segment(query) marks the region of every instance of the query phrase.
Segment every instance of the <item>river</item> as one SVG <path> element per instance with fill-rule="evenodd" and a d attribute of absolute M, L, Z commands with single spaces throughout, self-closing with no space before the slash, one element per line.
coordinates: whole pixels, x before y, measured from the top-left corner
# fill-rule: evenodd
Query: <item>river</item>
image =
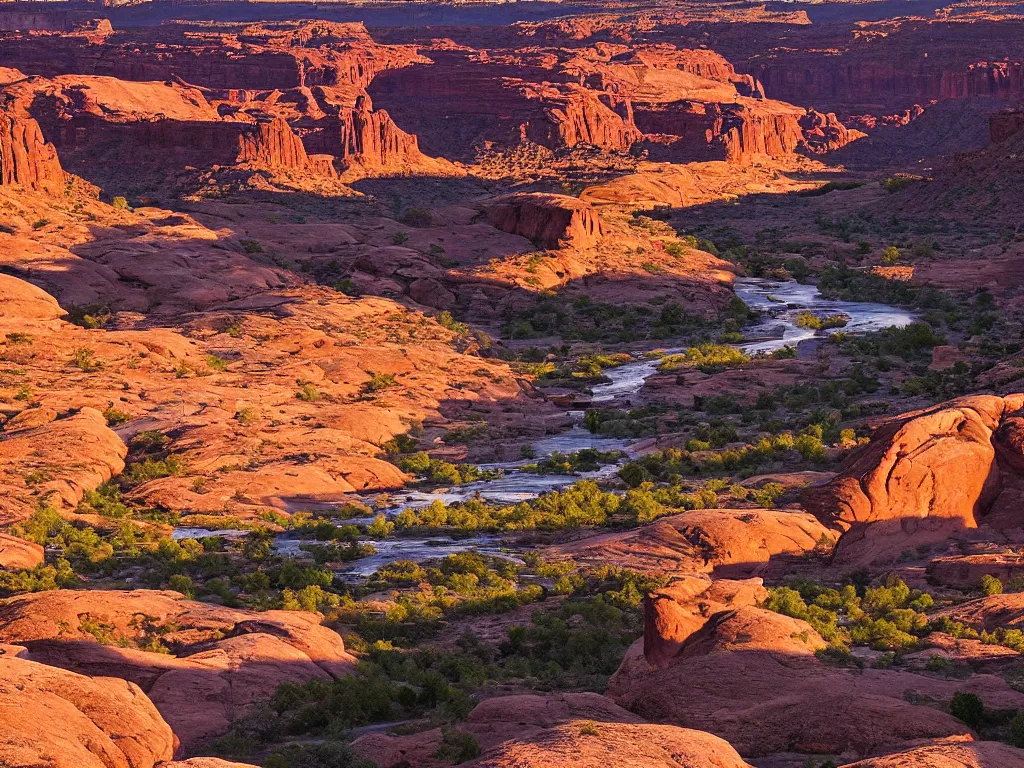
<path fill-rule="evenodd" d="M 767 353 L 839 331 L 847 333 L 864 333 L 908 325 L 916 318 L 910 311 L 877 303 L 826 300 L 813 285 L 753 278 L 738 278 L 734 291 L 749 307 L 761 313 L 760 321 L 743 329 L 744 340 L 735 346 L 750 354 Z M 497 478 L 436 491 L 407 490 L 360 499 L 373 507 L 375 512 L 393 515 L 407 508 L 419 508 L 435 502 L 454 503 L 477 496 L 497 504 L 511 504 L 535 498 L 543 493 L 562 488 L 584 479 L 600 479 L 617 473 L 619 465 L 607 465 L 594 472 L 577 475 L 549 475 L 520 471 L 523 466 L 537 459 L 481 464 L 482 469 L 500 470 L 504 473 Z M 470 550 L 507 557 L 498 547 L 499 538 L 491 536 L 450 537 L 442 536 L 427 538 L 399 538 L 383 541 L 366 541 L 377 547 L 377 554 L 346 564 L 338 574 L 349 579 L 368 576 L 384 565 L 401 559 L 424 560 Z M 592 403 L 611 406 L 640 392 L 646 379 L 656 372 L 660 360 L 638 352 L 635 361 L 603 371 L 608 381 L 592 387 Z M 602 451 L 620 450 L 630 457 L 634 441 L 595 435 L 583 427 L 583 411 L 568 412 L 575 426 L 564 432 L 543 437 L 532 445 L 537 458 L 594 447 Z M 844 327 L 818 331 L 797 326 L 797 314 L 808 311 L 820 316 L 841 314 L 849 319 Z M 275 550 L 284 556 L 300 555 L 302 540 L 293 534 L 283 534 L 275 539 Z M 174 538 L 193 538 L 212 535 L 239 536 L 246 532 L 178 528 Z M 336 522 L 362 524 L 373 521 L 369 518 Z M 667 349 L 669 353 L 683 350 Z"/>

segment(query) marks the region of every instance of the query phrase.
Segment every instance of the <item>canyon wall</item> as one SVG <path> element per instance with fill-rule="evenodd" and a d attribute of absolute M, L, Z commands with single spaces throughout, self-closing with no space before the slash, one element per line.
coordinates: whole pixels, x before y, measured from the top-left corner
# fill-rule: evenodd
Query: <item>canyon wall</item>
<path fill-rule="evenodd" d="M 45 141 L 37 121 L 30 118 L 18 117 L 11 113 L 0 111 L 0 185 L 14 185 L 37 191 L 43 191 L 56 195 L 64 190 L 65 175 L 53 145 Z"/>
<path fill-rule="evenodd" d="M 989 133 L 993 143 L 1001 142 L 1024 130 L 1024 110 L 1018 109 L 1007 109 L 991 114 L 989 120 Z"/>

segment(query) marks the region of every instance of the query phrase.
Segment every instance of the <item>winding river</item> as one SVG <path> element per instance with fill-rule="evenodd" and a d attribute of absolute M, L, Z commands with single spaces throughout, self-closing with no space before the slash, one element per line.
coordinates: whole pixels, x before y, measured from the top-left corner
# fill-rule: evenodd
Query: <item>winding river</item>
<path fill-rule="evenodd" d="M 882 304 L 831 300 L 822 297 L 815 286 L 754 278 L 738 278 L 734 291 L 750 308 L 761 312 L 761 321 L 744 329 L 745 340 L 735 346 L 750 354 L 766 353 L 840 331 L 847 333 L 864 333 L 910 324 L 915 318 L 910 311 Z M 548 475 L 520 471 L 521 467 L 535 459 L 479 465 L 484 469 L 500 470 L 504 473 L 497 478 L 433 492 L 410 490 L 364 499 L 378 512 L 393 515 L 406 508 L 420 508 L 438 500 L 449 504 L 477 496 L 496 503 L 509 504 L 527 500 L 585 479 L 612 476 L 619 465 L 607 465 L 594 472 L 577 475 Z M 498 548 L 499 537 L 477 536 L 457 539 L 442 536 L 430 538 L 402 538 L 368 542 L 377 546 L 376 554 L 345 565 L 338 574 L 347 578 L 361 578 L 398 559 L 424 560 L 469 550 L 509 557 Z M 603 451 L 621 450 L 628 456 L 635 441 L 594 435 L 583 427 L 583 411 L 569 411 L 574 427 L 564 432 L 543 437 L 532 445 L 538 459 L 559 452 L 565 454 L 587 448 L 596 448 Z M 612 405 L 641 391 L 646 379 L 656 372 L 660 360 L 639 356 L 635 361 L 603 372 L 609 381 L 592 387 L 592 403 Z M 807 310 L 819 316 L 841 314 L 849 319 L 843 328 L 817 331 L 797 326 L 796 317 Z M 283 534 L 275 539 L 275 550 L 282 555 L 300 555 L 302 540 L 291 534 Z M 242 531 L 209 531 L 181 527 L 174 532 L 175 539 L 215 535 L 245 535 Z M 370 519 L 337 522 L 368 523 Z"/>

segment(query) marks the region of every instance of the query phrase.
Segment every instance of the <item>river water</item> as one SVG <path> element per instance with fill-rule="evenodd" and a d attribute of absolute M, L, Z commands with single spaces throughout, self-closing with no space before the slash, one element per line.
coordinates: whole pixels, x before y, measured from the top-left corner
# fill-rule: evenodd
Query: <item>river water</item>
<path fill-rule="evenodd" d="M 766 353 L 838 331 L 849 333 L 863 333 L 910 324 L 916 318 L 907 310 L 876 303 L 835 301 L 822 298 L 815 286 L 789 281 L 775 281 L 753 278 L 738 278 L 734 291 L 750 308 L 761 312 L 761 321 L 743 329 L 745 340 L 736 346 L 749 354 Z M 501 470 L 504 474 L 497 478 L 433 492 L 411 490 L 360 499 L 384 514 L 393 515 L 406 508 L 421 508 L 437 501 L 448 503 L 463 501 L 476 496 L 498 504 L 514 504 L 570 485 L 582 479 L 598 479 L 611 476 L 620 469 L 618 465 L 607 465 L 594 472 L 577 475 L 546 475 L 521 471 L 521 467 L 535 460 L 522 460 L 479 465 L 484 469 Z M 399 538 L 382 541 L 367 541 L 377 547 L 377 554 L 344 565 L 338 574 L 349 579 L 369 576 L 384 565 L 401 559 L 424 560 L 470 550 L 502 557 L 511 557 L 498 548 L 499 539 L 493 536 L 449 537 L 428 538 Z M 582 424 L 583 411 L 568 412 L 575 426 L 564 432 L 543 437 L 532 445 L 538 459 L 559 452 L 565 454 L 591 447 L 603 451 L 620 450 L 630 457 L 632 441 L 591 434 Z M 656 372 L 660 359 L 638 355 L 636 361 L 603 371 L 608 381 L 592 388 L 592 403 L 612 405 L 640 392 L 646 379 Z M 820 316 L 841 314 L 849 318 L 845 328 L 817 331 L 796 326 L 796 316 L 805 310 Z M 283 534 L 275 540 L 275 551 L 286 556 L 300 556 L 302 540 L 292 534 Z M 174 538 L 195 538 L 212 535 L 245 535 L 240 531 L 214 531 L 178 528 Z M 343 523 L 369 523 L 372 519 L 337 521 Z M 682 349 L 667 349 L 668 354 Z"/>

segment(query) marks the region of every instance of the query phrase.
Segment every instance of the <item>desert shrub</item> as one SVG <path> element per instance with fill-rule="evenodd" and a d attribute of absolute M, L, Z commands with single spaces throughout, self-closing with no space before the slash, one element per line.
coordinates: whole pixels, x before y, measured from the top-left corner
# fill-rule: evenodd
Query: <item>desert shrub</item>
<path fill-rule="evenodd" d="M 674 371 L 686 367 L 693 367 L 706 372 L 720 370 L 724 368 L 749 362 L 751 357 L 735 347 L 720 344 L 708 343 L 687 349 L 685 353 L 678 355 L 669 355 L 663 358 L 659 366 L 660 371 Z"/>
<path fill-rule="evenodd" d="M 103 415 L 106 421 L 107 425 L 111 427 L 120 425 L 125 423 L 131 419 L 130 414 L 117 409 L 110 405 L 104 410 Z"/>
<path fill-rule="evenodd" d="M 442 732 L 442 743 L 432 755 L 436 758 L 457 765 L 480 756 L 480 747 L 476 739 L 471 733 L 445 728 Z"/>
<path fill-rule="evenodd" d="M 982 576 L 980 583 L 980 588 L 982 593 L 987 596 L 997 595 L 1003 593 L 1003 586 L 1000 580 L 997 578 L 988 574 Z"/>
<path fill-rule="evenodd" d="M 951 714 L 972 728 L 976 729 L 982 724 L 985 714 L 985 709 L 982 701 L 976 694 L 958 691 L 952 697 L 949 708 Z"/>

